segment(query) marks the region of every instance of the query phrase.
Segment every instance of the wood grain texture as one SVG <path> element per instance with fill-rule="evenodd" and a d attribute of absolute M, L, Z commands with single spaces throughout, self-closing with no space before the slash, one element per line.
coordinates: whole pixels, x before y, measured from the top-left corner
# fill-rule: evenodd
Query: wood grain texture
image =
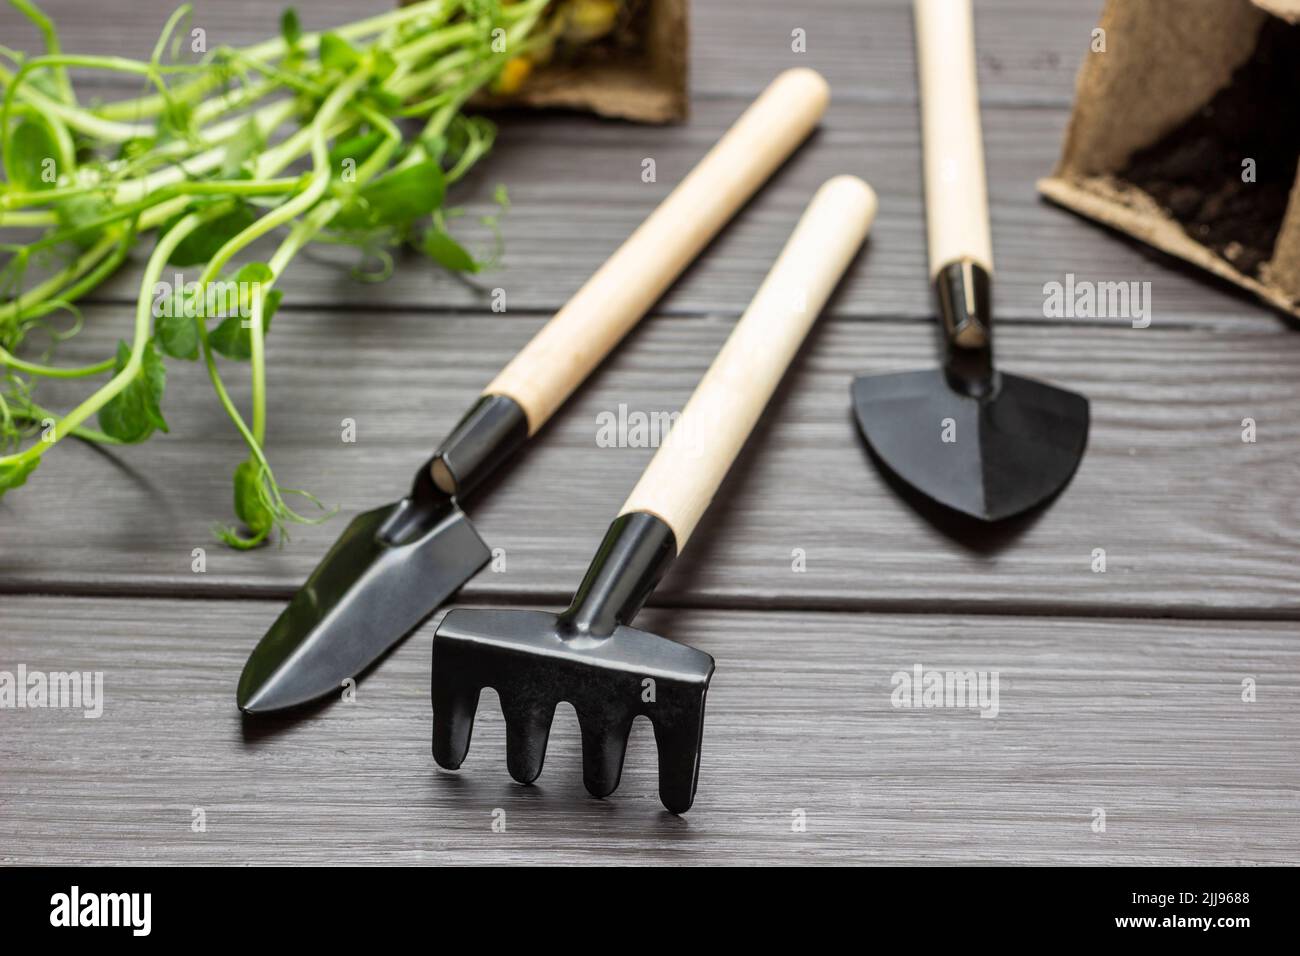
<path fill-rule="evenodd" d="M 829 102 L 829 89 L 823 77 L 809 69 L 791 69 L 779 74 L 663 200 L 488 386 L 487 392 L 512 398 L 526 414 L 530 436 L 535 433 L 620 340 L 634 327 L 745 204 L 816 128 Z"/>
<path fill-rule="evenodd" d="M 744 0 L 743 8 L 714 0 L 698 0 L 690 5 L 690 79 L 693 98 L 723 95 L 751 98 L 766 85 L 755 63 L 772 67 L 810 66 L 823 71 L 844 97 L 856 101 L 915 100 L 912 86 L 899 80 L 915 76 L 910 0 Z M 988 101 L 1064 106 L 1072 99 L 1077 68 L 1088 47 L 1089 33 L 1099 18 L 1103 0 L 978 0 L 976 9 L 982 93 Z M 99 0 L 90 13 L 85 0 L 46 0 L 41 6 L 58 22 L 66 50 L 147 58 L 165 19 L 175 7 L 169 0 Z M 276 34 L 282 8 L 292 4 L 249 0 L 197 0 L 193 25 L 204 28 L 209 46 L 251 44 Z M 313 0 L 296 4 L 305 30 L 326 29 L 392 8 L 385 0 Z M 0 9 L 0 34 L 13 49 L 39 49 L 39 35 L 8 5 Z M 805 30 L 806 52 L 794 53 L 792 30 Z M 139 86 L 133 81 L 114 80 L 113 85 Z"/>
<path fill-rule="evenodd" d="M 566 704 L 558 716 L 539 784 L 520 788 L 505 774 L 503 726 L 493 693 L 484 694 L 468 762 L 457 775 L 438 771 L 430 758 L 429 626 L 407 641 L 358 685 L 355 703 L 325 705 L 308 718 L 243 725 L 233 702 L 235 679 L 253 637 L 277 612 L 271 603 L 19 598 L 0 606 L 4 668 L 103 671 L 106 703 L 99 720 L 60 710 L 0 710 L 0 861 L 9 862 L 142 863 L 735 863 L 882 862 L 947 863 L 1291 863 L 1299 840 L 1300 650 L 1288 625 L 1079 620 L 967 619 L 923 615 L 767 614 L 663 609 L 640 616 L 637 624 L 701 647 L 719 661 L 709 699 L 698 799 L 691 813 L 675 819 L 658 806 L 652 736 L 643 721 L 634 730 L 622 784 L 612 798 L 595 802 L 582 790 L 577 722 Z M 973 709 L 905 710 L 891 706 L 892 673 L 924 668 L 999 672 L 999 716 L 982 720 Z M 205 810 L 207 832 L 190 831 L 193 808 Z M 792 811 L 805 811 L 808 832 L 791 832 Z M 1240 699 L 1246 676 L 1257 682 L 1257 702 Z M 1092 832 L 1094 809 L 1105 809 L 1105 833 Z M 506 832 L 491 832 L 496 809 L 505 810 Z"/>
<path fill-rule="evenodd" d="M 620 516 L 644 511 L 668 523 L 679 553 L 715 497 L 847 267 L 857 255 L 874 219 L 878 203 L 874 191 L 857 177 L 843 176 L 828 180 L 815 195 L 745 313 L 737 321 L 619 512 Z"/>
<path fill-rule="evenodd" d="M 849 416 L 852 375 L 934 365 L 938 341 L 928 294 L 911 0 L 699 0 L 692 4 L 692 120 L 658 130 L 564 114 L 503 114 L 497 149 L 452 198 L 472 214 L 487 211 L 494 183 L 511 187 L 503 269 L 467 284 L 410 260 L 382 287 L 354 283 L 341 261 L 315 252 L 295 262 L 269 344 L 271 458 L 284 485 L 309 488 L 342 513 L 281 547 L 236 554 L 214 543 L 210 524 L 230 518 L 230 473 L 244 452 L 199 368 L 172 362 L 165 410 L 174 434 L 110 454 L 68 442 L 49 456 L 27 487 L 0 499 L 0 669 L 104 670 L 108 700 L 101 720 L 54 710 L 0 710 L 0 862 L 141 863 L 737 862 L 1294 863 L 1300 850 L 1300 664 L 1295 463 L 1300 452 L 1300 340 L 1254 301 L 1040 202 L 1032 183 L 1055 165 L 1079 63 L 1102 0 L 976 0 L 976 37 L 997 277 L 998 352 L 1006 368 L 1086 392 L 1094 404 L 1090 448 L 1072 485 L 1045 513 L 991 532 L 912 508 L 872 464 Z M 507 562 L 473 580 L 458 600 L 550 607 L 566 599 L 653 448 L 600 448 L 601 416 L 678 410 L 760 283 L 815 188 L 832 174 L 861 174 L 879 191 L 881 210 L 869 239 L 684 554 L 637 623 L 717 656 L 698 804 L 683 820 L 660 810 L 650 727 L 637 725 L 622 788 L 603 803 L 584 796 L 574 714 L 562 708 L 540 786 L 521 789 L 506 776 L 501 718 L 487 692 L 465 772 L 437 772 L 429 755 L 429 622 L 360 683 L 358 702 L 246 727 L 233 706 L 235 680 L 249 650 L 352 514 L 392 499 L 484 385 L 671 189 L 775 73 L 811 65 L 832 81 L 834 100 L 821 130 L 775 177 L 500 479 L 469 504 L 474 523 Z M 71 50 L 147 54 L 171 0 L 45 0 Z M 892 709 L 890 674 L 914 666 L 1000 671 L 1001 715 Z M 1044 284 L 1071 274 L 1088 281 L 1151 281 L 1154 324 L 1139 332 L 1125 318 L 1057 321 L 1043 317 Z M 61 362 L 102 359 L 129 327 L 139 263 L 100 291 Z M 279 3 L 198 0 L 209 42 L 245 43 L 275 32 Z M 387 8 L 384 0 L 323 0 L 298 6 L 309 29 Z M 32 32 L 0 4 L 0 35 L 7 46 L 34 49 Z M 491 289 L 506 289 L 509 312 L 486 313 Z M 58 385 L 41 396 L 63 407 L 80 393 Z M 1243 678 L 1258 681 L 1258 702 L 1241 702 Z M 656 159 L 657 183 L 640 182 L 643 158 Z M 207 811 L 207 833 L 190 832 L 193 808 Z M 1258 442 L 1241 442 L 1242 419 L 1257 421 Z M 794 29 L 807 30 L 808 53 L 790 51 Z M 790 832 L 793 810 L 807 812 L 807 833 Z M 507 832 L 491 832 L 493 809 L 507 811 Z M 339 440 L 346 418 L 357 422 L 357 443 Z M 190 570 L 196 547 L 206 548 L 206 573 Z M 1107 572 L 1092 572 L 1094 548 L 1106 549 Z M 1106 809 L 1106 833 L 1092 832 L 1094 809 Z M 229 369 L 232 388 L 245 395 L 243 369 Z"/>
<path fill-rule="evenodd" d="M 467 211 L 455 231 L 475 248 L 488 249 L 492 241 L 477 216 L 495 211 L 491 197 L 496 183 L 507 184 L 513 205 L 502 221 L 504 252 L 500 269 L 464 281 L 411 254 L 400 256 L 396 273 L 380 286 L 357 282 L 350 273 L 358 261 L 353 249 L 310 250 L 297 258 L 279 284 L 290 306 L 339 309 L 488 310 L 494 288 L 504 289 L 510 313 L 551 312 L 560 307 L 666 196 L 743 110 L 748 99 L 700 101 L 689 126 L 650 129 L 580 117 L 502 116 L 497 147 L 453 194 L 453 201 Z M 881 207 L 869 250 L 847 278 L 833 314 L 848 317 L 927 317 L 933 314 L 927 263 L 919 126 L 914 104 L 861 105 L 834 98 L 821 127 L 666 294 L 657 310 L 674 315 L 740 314 L 817 187 L 831 176 L 848 173 L 865 178 L 880 195 Z M 1066 118 L 1064 110 L 993 108 L 983 110 L 994 254 L 998 269 L 994 298 L 998 322 L 1044 321 L 1044 284 L 1073 273 L 1080 281 L 1150 281 L 1154 325 L 1238 324 L 1253 319 L 1273 322 L 1272 314 L 1240 291 L 1223 288 L 1137 244 L 1122 240 L 1038 198 L 1033 182 L 1054 167 Z M 145 250 L 99 289 L 91 301 L 123 303 L 135 301 Z M 655 159 L 657 183 L 641 182 L 644 158 Z M 269 257 L 271 245 L 255 245 L 249 255 Z M 1125 315 L 1107 321 L 1128 326 Z"/>
<path fill-rule="evenodd" d="M 987 185 L 976 63 L 972 0 L 915 0 L 916 39 L 923 134 L 923 150 L 929 270 L 932 279 L 947 265 L 964 260 L 972 261 L 988 272 L 993 272 Z"/>
<path fill-rule="evenodd" d="M 494 184 L 507 184 L 514 206 L 503 222 L 504 268 L 466 283 L 409 256 L 380 292 L 349 277 L 356 260 L 349 249 L 301 255 L 280 284 L 290 305 L 327 308 L 487 309 L 492 288 L 504 288 L 511 311 L 549 311 L 559 308 L 685 175 L 760 90 L 785 66 L 814 66 L 831 80 L 834 97 L 821 130 L 782 170 L 663 299 L 660 312 L 681 315 L 741 312 L 815 189 L 830 176 L 850 172 L 873 184 L 883 203 L 869 255 L 849 277 L 836 308 L 841 315 L 922 317 L 930 314 L 911 4 L 893 0 L 878 7 L 839 0 L 783 6 L 764 0 L 763 16 L 736 16 L 730 4 L 694 3 L 698 27 L 692 61 L 698 73 L 692 119 L 681 127 L 648 127 L 561 114 L 502 115 L 498 147 L 452 195 L 468 214 L 460 228 L 466 240 L 486 248 L 490 236 L 473 223 L 492 210 Z M 995 299 L 999 320 L 1043 319 L 1044 284 L 1072 273 L 1085 280 L 1152 281 L 1155 319 L 1159 323 L 1214 322 L 1272 315 L 1240 291 L 1207 283 L 1203 275 L 1043 202 L 1033 185 L 1057 163 L 1070 97 L 1064 92 L 1046 104 L 1020 93 L 1036 86 L 1023 76 L 999 94 L 999 70 L 1062 58 L 1061 44 L 1084 47 L 1094 12 L 1081 13 L 1089 4 L 1058 3 L 1042 9 L 1030 0 L 977 4 L 977 41 L 998 70 L 980 70 L 995 261 L 1000 265 Z M 78 17 L 75 2 L 51 7 L 70 26 L 67 47 L 147 49 L 166 9 L 134 1 L 114 16 Z M 211 5 L 215 33 L 241 43 L 275 30 L 276 9 L 241 1 Z M 789 18 L 806 19 L 827 44 L 804 55 L 767 53 L 770 44 L 789 51 Z M 136 297 L 142 259 L 96 291 L 96 301 L 129 302 Z M 341 22 L 372 8 L 330 0 L 306 14 L 309 25 Z M 745 79 L 710 87 L 709 66 L 733 57 Z M 642 183 L 642 160 L 656 160 L 657 182 Z M 15 12 L 4 6 L 0 24 L 14 23 Z M 1068 56 L 1071 77 L 1080 53 Z M 1001 44 L 1027 44 L 1017 54 Z M 870 33 L 866 56 L 858 43 Z"/>
<path fill-rule="evenodd" d="M 926 367 L 936 363 L 936 331 L 926 323 L 838 322 L 817 325 L 663 591 L 673 601 L 782 606 L 1253 616 L 1300 614 L 1300 580 L 1294 572 L 1300 519 L 1293 478 L 1300 447 L 1300 339 L 1287 331 L 1129 330 L 1004 326 L 997 345 L 1006 368 L 1081 391 L 1093 400 L 1089 450 L 1073 483 L 1046 511 L 1000 530 L 934 522 L 899 498 L 870 459 L 851 419 L 848 392 L 854 374 Z M 230 517 L 230 474 L 243 453 L 200 368 L 173 362 L 164 409 L 174 433 L 109 455 L 71 442 L 52 451 L 28 485 L 0 500 L 0 586 L 10 590 L 104 590 L 140 593 L 286 595 L 299 584 L 352 514 L 403 495 L 415 471 L 505 360 L 534 332 L 540 320 L 484 316 L 362 315 L 282 312 L 269 339 L 271 457 L 282 484 L 312 490 L 343 513 L 321 527 L 297 529 L 286 546 L 239 554 L 214 544 L 209 526 Z M 679 410 L 732 327 L 732 321 L 651 319 L 642 324 L 494 485 L 467 505 L 488 544 L 506 549 L 505 573 L 483 572 L 467 588 L 468 595 L 509 594 L 559 601 L 572 593 L 603 531 L 654 452 L 650 447 L 601 447 L 602 424 Z M 92 310 L 66 361 L 107 354 L 129 318 L 122 310 Z M 190 573 L 194 547 L 208 548 L 207 574 Z M 1258 442 L 1242 443 L 1242 419 L 1258 423 Z M 1107 573 L 1090 571 L 1095 548 L 1107 550 Z M 346 417 L 357 422 L 357 442 L 340 441 Z M 791 573 L 795 548 L 807 554 L 807 573 Z M 244 395 L 242 369 L 235 366 L 231 385 Z"/>

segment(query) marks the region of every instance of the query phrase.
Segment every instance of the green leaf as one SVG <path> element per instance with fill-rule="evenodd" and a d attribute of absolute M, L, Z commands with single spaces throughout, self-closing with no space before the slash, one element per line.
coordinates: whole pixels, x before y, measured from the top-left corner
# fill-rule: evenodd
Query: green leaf
<path fill-rule="evenodd" d="M 75 228 L 99 219 L 111 211 L 111 203 L 100 194 L 81 194 L 54 203 L 56 215 L 62 227 L 69 229 Z M 89 249 L 102 237 L 103 227 L 77 234 L 72 241 L 84 250 Z"/>
<path fill-rule="evenodd" d="M 99 411 L 98 419 L 101 430 L 107 435 L 124 443 L 137 443 L 145 440 L 157 429 L 167 432 L 168 428 L 161 411 L 161 402 L 165 384 L 165 371 L 161 357 L 151 341 L 146 345 L 141 367 L 133 379 Z M 131 349 L 125 342 L 119 342 L 114 373 L 119 373 L 128 365 Z"/>
<path fill-rule="evenodd" d="M 163 416 L 161 406 L 166 380 L 166 371 L 161 357 L 151 341 L 146 345 L 140 374 L 143 380 L 142 387 L 146 410 L 151 421 L 157 428 L 166 433 L 170 430 Z"/>
<path fill-rule="evenodd" d="M 274 520 L 272 513 L 265 500 L 262 491 L 263 486 L 262 471 L 260 464 L 251 459 L 242 462 L 236 469 L 234 475 L 234 509 L 237 516 L 258 539 L 262 538 L 271 530 Z"/>
<path fill-rule="evenodd" d="M 329 153 L 329 166 L 336 177 L 342 174 L 345 160 L 353 160 L 353 172 L 366 160 L 385 139 L 383 132 L 375 131 L 339 141 Z"/>
<path fill-rule="evenodd" d="M 441 164 L 445 157 L 448 146 L 448 141 L 446 135 L 439 135 L 425 134 L 418 137 L 417 142 L 433 160 Z"/>
<path fill-rule="evenodd" d="M 248 167 L 251 160 L 265 149 L 265 141 L 255 120 L 250 117 L 242 126 L 239 134 L 227 145 L 221 168 L 221 177 L 232 180 L 246 178 L 252 178 Z"/>
<path fill-rule="evenodd" d="M 376 86 L 372 86 L 365 93 L 365 98 L 385 112 L 390 112 L 398 110 L 403 106 L 403 101 L 401 96 Z"/>
<path fill-rule="evenodd" d="M 372 77 L 369 84 L 373 87 L 377 87 L 390 77 L 396 68 L 396 62 L 392 56 L 387 50 L 380 48 L 373 48 L 370 54 L 371 60 L 371 69 Z"/>
<path fill-rule="evenodd" d="M 251 285 L 271 282 L 274 278 L 274 273 L 267 263 L 259 262 L 250 262 L 241 267 L 233 280 L 237 283 Z"/>
<path fill-rule="evenodd" d="M 224 319 L 209 335 L 209 343 L 213 350 L 224 357 L 238 361 L 247 361 L 251 356 L 250 330 L 244 326 L 245 319 L 238 316 L 231 316 Z"/>
<path fill-rule="evenodd" d="M 24 484 L 29 476 L 37 467 L 40 460 L 38 456 L 29 459 L 10 462 L 0 462 L 0 497 L 7 491 L 14 489 Z"/>
<path fill-rule="evenodd" d="M 29 118 L 22 121 L 6 138 L 4 146 L 4 164 L 7 177 L 14 188 L 25 192 L 43 191 L 56 187 L 59 175 L 72 172 L 71 161 L 64 152 L 52 127 L 44 121 Z"/>
<path fill-rule="evenodd" d="M 269 332 L 272 319 L 277 312 L 283 298 L 283 292 L 277 289 L 266 295 L 263 307 L 263 332 L 265 336 Z"/>
<path fill-rule="evenodd" d="M 482 264 L 461 245 L 446 232 L 436 226 L 432 226 L 425 233 L 422 244 L 423 251 L 442 266 L 454 272 L 478 273 L 482 268 Z"/>
<path fill-rule="evenodd" d="M 28 74 L 25 83 L 54 101 L 59 102 L 65 102 L 64 91 L 54 73 L 49 69 L 42 68 L 35 70 Z"/>
<path fill-rule="evenodd" d="M 177 100 L 167 102 L 158 120 L 159 142 L 164 143 L 172 140 L 189 138 L 195 127 L 194 106 L 190 102 Z"/>
<path fill-rule="evenodd" d="M 176 359 L 196 360 L 198 356 L 199 346 L 198 329 L 194 318 L 181 309 L 179 316 L 171 313 L 176 310 L 170 310 L 159 314 L 155 322 L 155 332 L 158 343 L 165 354 Z"/>
<path fill-rule="evenodd" d="M 346 40 L 335 32 L 326 32 L 321 36 L 319 50 L 320 63 L 325 67 L 345 71 L 352 71 L 360 61 L 360 53 Z"/>
<path fill-rule="evenodd" d="M 254 222 L 256 216 L 251 207 L 241 204 L 225 215 L 204 225 L 192 232 L 181 241 L 171 255 L 168 263 L 181 267 L 203 264 L 211 261 L 225 244 Z M 162 233 L 166 233 L 176 220 L 163 226 Z"/>
<path fill-rule="evenodd" d="M 444 173 L 436 162 L 429 160 L 386 174 L 363 187 L 352 201 L 340 211 L 331 224 L 338 228 L 356 230 L 372 229 L 381 226 L 410 222 L 432 212 L 442 204 L 446 186 Z"/>
<path fill-rule="evenodd" d="M 228 316 L 209 334 L 209 342 L 213 350 L 227 358 L 238 361 L 247 361 L 251 356 L 251 335 L 250 320 L 243 315 L 247 301 L 241 291 L 236 293 L 241 306 L 238 314 Z M 274 274 L 266 263 L 249 263 L 242 268 L 235 278 L 236 288 L 241 290 L 246 286 L 270 282 Z M 283 297 L 281 290 L 274 289 L 265 294 L 263 305 L 262 327 L 264 336 L 269 333 L 271 321 Z"/>
<path fill-rule="evenodd" d="M 302 35 L 301 23 L 295 8 L 285 8 L 281 18 L 281 33 L 288 47 L 292 49 L 298 45 Z"/>
<path fill-rule="evenodd" d="M 156 139 L 149 137 L 135 137 L 121 143 L 117 152 L 117 159 L 127 161 L 133 161 L 139 159 L 149 153 L 157 144 Z"/>

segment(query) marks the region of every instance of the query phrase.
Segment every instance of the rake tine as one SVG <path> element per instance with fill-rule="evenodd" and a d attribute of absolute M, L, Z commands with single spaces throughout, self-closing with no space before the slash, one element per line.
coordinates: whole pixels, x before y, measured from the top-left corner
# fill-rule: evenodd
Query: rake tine
<path fill-rule="evenodd" d="M 458 684 L 450 675 L 440 679 L 441 668 L 434 667 L 432 684 L 432 696 L 434 715 L 432 749 L 435 760 L 442 767 L 453 770 L 459 769 L 469 749 L 475 716 L 481 691 L 478 687 L 468 688 Z"/>
<path fill-rule="evenodd" d="M 604 798 L 617 789 L 621 776 L 632 721 L 610 721 L 580 714 L 579 721 L 582 739 L 584 785 L 591 795 L 598 798 Z"/>
<path fill-rule="evenodd" d="M 704 702 L 702 696 L 698 707 L 693 712 L 676 715 L 673 720 L 654 721 L 659 763 L 659 789 L 661 800 L 667 810 L 675 814 L 682 814 L 691 808 L 696 791 L 702 744 L 704 709 Z"/>
<path fill-rule="evenodd" d="M 534 705 L 522 705 L 507 702 L 503 696 L 502 707 L 506 728 L 507 768 L 512 778 L 522 784 L 530 784 L 538 778 L 542 770 L 554 713 L 554 704 L 549 711 Z"/>

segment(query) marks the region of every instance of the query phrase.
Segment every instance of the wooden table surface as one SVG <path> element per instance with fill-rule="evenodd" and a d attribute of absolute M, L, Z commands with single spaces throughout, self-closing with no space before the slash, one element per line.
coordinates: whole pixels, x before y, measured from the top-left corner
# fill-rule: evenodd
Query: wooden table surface
<path fill-rule="evenodd" d="M 602 862 L 1295 863 L 1300 842 L 1300 497 L 1300 338 L 1281 319 L 1239 294 L 1039 200 L 1033 182 L 1053 168 L 1099 0 L 975 0 L 997 278 L 1000 363 L 1087 393 L 1094 418 L 1087 457 L 1068 491 L 1048 509 L 999 530 L 975 529 L 905 502 L 872 464 L 850 418 L 848 386 L 853 374 L 933 365 L 937 347 L 927 284 L 913 40 L 908 0 L 696 0 L 691 18 L 691 121 L 656 129 L 573 115 L 503 114 L 497 148 L 453 198 L 471 211 L 488 210 L 495 182 L 511 189 L 503 268 L 469 283 L 408 260 L 385 285 L 357 285 L 336 256 L 302 256 L 283 283 L 286 299 L 270 340 L 270 451 L 283 484 L 309 488 L 342 513 L 280 546 L 239 554 L 213 542 L 211 524 L 229 519 L 230 477 L 241 446 L 198 368 L 172 368 L 165 409 L 173 433 L 112 455 L 69 443 L 49 456 L 28 486 L 0 500 L 0 670 L 103 671 L 106 701 L 101 719 L 63 710 L 0 710 L 0 860 L 8 862 Z M 815 66 L 832 82 L 834 101 L 823 125 L 470 513 L 507 567 L 482 573 L 457 596 L 458 604 L 556 607 L 567 600 L 604 528 L 654 449 L 597 447 L 598 415 L 620 408 L 651 413 L 679 409 L 759 282 L 817 184 L 837 172 L 864 175 L 881 195 L 877 226 L 684 555 L 637 622 L 716 656 L 697 805 L 681 819 L 659 807 L 650 727 L 636 726 L 621 789 L 602 802 L 582 791 L 576 718 L 561 705 L 544 776 L 530 788 L 509 781 L 496 696 L 485 692 L 470 759 L 458 775 L 436 770 L 429 753 L 428 658 L 437 615 L 360 682 L 356 697 L 288 718 L 245 723 L 234 706 L 234 686 L 246 654 L 351 515 L 392 499 L 478 391 L 687 170 L 775 73 L 789 65 Z M 146 54 L 172 4 L 150 0 L 46 0 L 70 50 Z M 1154 322 L 1043 318 L 1044 284 L 1070 273 L 1082 280 L 1151 282 Z M 893 673 L 923 668 L 999 672 L 1000 713 L 892 707 Z M 85 330 L 62 354 L 97 360 L 128 327 L 139 261 L 87 303 Z M 196 19 L 213 42 L 240 44 L 275 32 L 279 9 L 255 0 L 198 0 Z M 307 28 L 333 26 L 385 4 L 327 0 L 299 6 Z M 0 9 L 3 43 L 32 50 L 31 31 L 9 6 Z M 490 289 L 506 289 L 508 312 L 489 311 Z M 656 159 L 658 182 L 641 182 L 642 158 Z M 357 442 L 340 441 L 342 419 L 356 420 Z M 1258 442 L 1242 442 L 1242 419 L 1257 421 Z M 807 30 L 807 53 L 790 51 L 795 28 Z M 206 549 L 206 571 L 192 572 L 193 549 Z"/>

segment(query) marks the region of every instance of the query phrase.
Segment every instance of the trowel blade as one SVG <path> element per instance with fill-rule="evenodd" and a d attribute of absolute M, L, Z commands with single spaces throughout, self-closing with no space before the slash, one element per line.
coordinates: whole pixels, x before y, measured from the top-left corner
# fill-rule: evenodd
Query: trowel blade
<path fill-rule="evenodd" d="M 425 619 L 490 559 L 490 552 L 461 508 L 449 497 L 418 501 L 410 497 L 356 517 L 252 652 L 240 677 L 236 702 L 243 712 L 253 714 L 284 710 L 339 691 L 343 682 L 360 674 Z"/>

